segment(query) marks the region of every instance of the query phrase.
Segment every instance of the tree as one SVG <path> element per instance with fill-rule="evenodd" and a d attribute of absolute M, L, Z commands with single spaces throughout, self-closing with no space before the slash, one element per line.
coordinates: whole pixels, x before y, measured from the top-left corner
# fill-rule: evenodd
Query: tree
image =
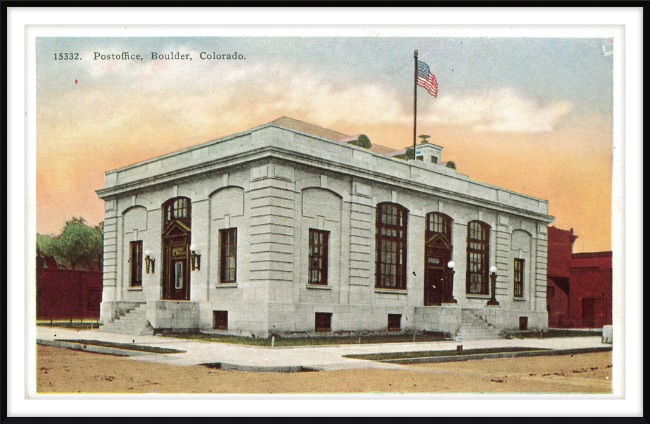
<path fill-rule="evenodd" d="M 372 146 L 370 139 L 364 134 L 361 134 L 357 139 L 348 143 L 349 144 L 355 145 L 363 148 L 368 149 Z"/>
<path fill-rule="evenodd" d="M 456 170 L 456 166 L 455 162 L 451 161 L 449 161 L 446 163 L 446 167 Z"/>
<path fill-rule="evenodd" d="M 410 159 L 408 160 L 413 160 L 414 158 L 414 149 L 411 147 L 410 147 L 406 150 L 405 154 L 405 158 Z"/>
<path fill-rule="evenodd" d="M 67 221 L 60 235 L 56 236 L 50 236 L 37 234 L 37 249 L 46 255 L 53 256 L 56 260 L 58 264 L 76 270 L 100 271 L 102 267 L 103 241 L 103 222 L 93 227 L 87 225 L 85 219 L 73 217 L 71 220 Z"/>

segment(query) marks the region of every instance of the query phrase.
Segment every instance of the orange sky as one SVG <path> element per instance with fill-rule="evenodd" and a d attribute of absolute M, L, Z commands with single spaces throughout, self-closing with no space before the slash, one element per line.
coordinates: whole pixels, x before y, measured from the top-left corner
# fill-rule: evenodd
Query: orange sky
<path fill-rule="evenodd" d="M 82 216 L 94 225 L 103 220 L 103 203 L 94 192 L 103 186 L 104 172 L 264 124 L 284 115 L 351 135 L 365 133 L 373 143 L 400 149 L 412 145 L 412 72 L 410 94 L 403 63 L 394 64 L 381 56 L 374 65 L 385 64 L 386 81 L 363 81 L 358 69 L 334 63 L 329 70 L 324 56 L 315 68 L 297 69 L 289 61 L 284 44 L 278 50 L 256 59 L 250 52 L 246 63 L 163 62 L 122 63 L 98 63 L 91 60 L 60 64 L 47 59 L 51 50 L 60 49 L 58 40 L 41 43 L 37 57 L 37 148 L 36 152 L 37 232 L 48 234 L 58 234 L 68 218 Z M 478 61 L 476 53 L 466 53 L 471 59 L 464 63 L 451 62 L 435 71 L 441 88 L 437 100 L 421 89 L 418 95 L 418 134 L 430 134 L 430 142 L 444 147 L 443 161 L 454 160 L 458 171 L 476 180 L 550 201 L 549 213 L 556 217 L 554 227 L 573 230 L 578 236 L 574 252 L 611 250 L 611 184 L 612 174 L 611 93 L 606 78 L 599 83 L 582 76 L 550 92 L 539 93 L 553 68 L 543 68 L 536 81 L 536 69 L 549 64 L 531 64 L 530 72 L 518 72 L 496 84 L 494 78 L 513 64 L 490 60 Z M 574 43 L 563 49 L 574 48 L 555 72 L 589 72 L 591 64 L 602 64 L 598 44 Z M 173 48 L 197 55 L 201 48 L 181 38 Z M 87 42 L 89 56 L 96 45 L 121 45 L 117 40 Z M 118 50 L 136 51 L 139 41 L 130 40 L 131 46 Z M 518 60 L 516 47 L 525 52 L 522 46 L 514 45 L 511 60 Z M 475 84 L 479 71 L 490 74 Z M 582 53 L 586 64 L 573 62 Z M 250 84 L 251 78 L 259 78 L 264 84 Z M 249 39 L 243 40 L 241 45 L 256 46 Z M 284 52 L 283 61 L 277 61 L 278 51 Z M 346 41 L 345 48 L 358 48 Z M 484 43 L 474 47 L 484 50 Z"/>
<path fill-rule="evenodd" d="M 611 136 L 611 128 L 593 123 L 590 132 L 579 132 L 569 129 L 561 131 L 551 141 L 545 134 L 525 135 L 486 134 L 449 127 L 429 128 L 426 132 L 432 135 L 430 142 L 444 147 L 443 160 L 452 160 L 456 163 L 458 172 L 469 175 L 472 179 L 536 197 L 549 200 L 549 213 L 556 217 L 554 226 L 565 229 L 573 228 L 579 238 L 575 246 L 575 252 L 610 250 L 611 204 L 611 151 L 603 147 Z M 94 191 L 103 186 L 103 171 L 121 167 L 265 123 L 279 117 L 275 115 L 260 116 L 257 122 L 247 121 L 218 128 L 209 128 L 187 137 L 183 130 L 161 125 L 159 136 L 149 135 L 144 130 L 135 130 L 131 137 L 114 140 L 109 137 L 98 137 L 95 141 L 96 148 L 80 146 L 75 143 L 39 147 L 37 151 L 37 231 L 44 233 L 57 233 L 65 221 L 73 216 L 83 216 L 94 225 L 103 219 L 103 201 L 99 200 Z M 366 125 L 362 128 L 349 124 L 333 126 L 329 128 L 349 134 L 366 133 L 374 143 L 396 148 L 408 147 L 413 128 L 393 126 Z M 305 119 L 304 115 L 293 115 L 297 119 Z M 109 144 L 111 148 L 100 148 Z"/>

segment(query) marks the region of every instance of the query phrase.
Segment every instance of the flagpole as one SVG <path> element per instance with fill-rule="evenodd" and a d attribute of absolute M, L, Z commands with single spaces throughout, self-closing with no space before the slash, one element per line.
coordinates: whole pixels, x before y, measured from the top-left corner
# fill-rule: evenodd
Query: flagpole
<path fill-rule="evenodd" d="M 414 52 L 414 126 L 413 149 L 414 161 L 416 158 L 416 139 L 417 117 L 417 86 L 418 64 L 418 52 L 416 49 Z"/>

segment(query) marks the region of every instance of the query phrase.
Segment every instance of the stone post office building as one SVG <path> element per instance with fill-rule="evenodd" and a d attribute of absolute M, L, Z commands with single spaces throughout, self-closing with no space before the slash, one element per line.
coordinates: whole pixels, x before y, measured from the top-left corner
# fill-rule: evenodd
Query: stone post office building
<path fill-rule="evenodd" d="M 418 145 L 418 160 L 396 160 L 394 151 L 377 145 L 367 149 L 347 143 L 353 137 L 284 117 L 270 123 L 231 136 L 105 173 L 105 187 L 96 192 L 105 201 L 103 298 L 100 317 L 104 326 L 129 331 L 203 331 L 250 336 L 379 333 L 390 331 L 458 333 L 467 313 L 501 330 L 547 328 L 546 295 L 547 227 L 554 219 L 547 214 L 549 202 L 474 181 L 441 162 L 442 147 L 431 144 Z M 490 282 L 496 266 L 495 292 Z"/>

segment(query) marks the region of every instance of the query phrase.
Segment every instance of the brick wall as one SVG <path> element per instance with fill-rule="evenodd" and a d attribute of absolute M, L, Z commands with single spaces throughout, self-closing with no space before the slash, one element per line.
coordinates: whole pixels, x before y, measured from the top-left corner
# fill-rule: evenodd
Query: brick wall
<path fill-rule="evenodd" d="M 547 292 L 553 292 L 551 296 L 547 295 L 547 309 L 549 313 L 549 328 L 598 328 L 612 323 L 612 252 L 572 253 L 573 243 L 577 239 L 572 230 L 568 231 L 549 226 L 548 231 L 548 257 Z"/>
<path fill-rule="evenodd" d="M 78 319 L 95 319 L 99 318 L 102 295 L 102 272 L 74 271 L 42 268 L 37 270 L 37 319 L 41 320 Z"/>
<path fill-rule="evenodd" d="M 572 255 L 570 300 L 569 304 L 570 316 L 570 326 L 576 328 L 599 328 L 604 325 L 612 325 L 612 252 L 597 252 L 595 253 L 581 253 Z M 589 315 L 589 302 L 593 303 L 593 319 Z"/>

